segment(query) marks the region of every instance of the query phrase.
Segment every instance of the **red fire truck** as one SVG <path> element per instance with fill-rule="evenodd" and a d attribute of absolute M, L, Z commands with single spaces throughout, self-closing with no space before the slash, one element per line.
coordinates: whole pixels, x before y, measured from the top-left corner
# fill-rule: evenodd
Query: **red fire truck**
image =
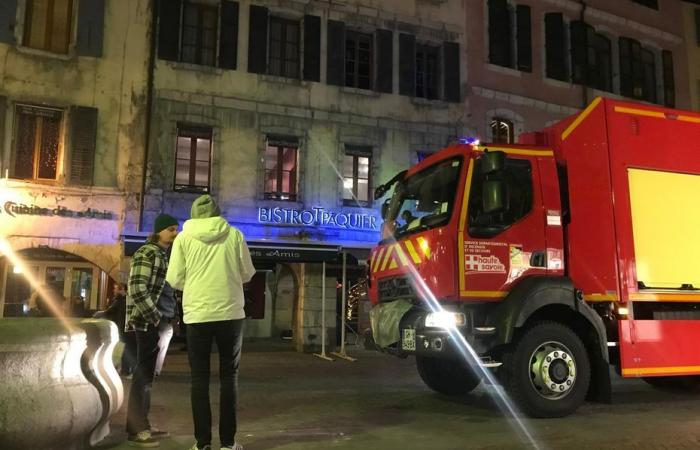
<path fill-rule="evenodd" d="M 420 376 L 429 387 L 448 396 L 467 393 L 480 384 L 482 368 L 467 363 L 469 354 L 482 367 L 494 368 L 505 389 L 527 415 L 555 418 L 573 413 L 584 400 L 611 401 L 610 364 L 625 378 L 641 377 L 653 385 L 676 388 L 692 388 L 700 383 L 700 209 L 695 202 L 700 201 L 700 114 L 599 98 L 579 114 L 544 130 L 523 136 L 519 145 L 460 144 L 443 149 L 376 189 L 375 198 L 380 198 L 393 187 L 393 194 L 381 205 L 384 220 L 382 240 L 372 251 L 369 263 L 372 330 L 377 346 L 399 356 L 414 355 Z"/>

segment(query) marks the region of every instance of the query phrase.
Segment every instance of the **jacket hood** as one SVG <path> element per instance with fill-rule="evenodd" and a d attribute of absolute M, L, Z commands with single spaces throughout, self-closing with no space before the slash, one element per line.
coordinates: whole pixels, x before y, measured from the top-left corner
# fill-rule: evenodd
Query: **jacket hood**
<path fill-rule="evenodd" d="M 183 233 L 193 237 L 194 238 L 206 243 L 214 242 L 227 236 L 231 228 L 227 221 L 222 216 L 217 216 L 215 217 L 187 220 L 183 227 Z"/>

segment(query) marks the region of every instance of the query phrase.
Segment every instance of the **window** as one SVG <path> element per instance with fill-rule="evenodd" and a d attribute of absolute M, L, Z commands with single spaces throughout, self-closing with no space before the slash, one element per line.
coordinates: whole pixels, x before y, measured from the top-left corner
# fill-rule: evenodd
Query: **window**
<path fill-rule="evenodd" d="M 56 180 L 59 173 L 59 162 L 61 158 L 61 134 L 63 111 L 58 109 L 42 108 L 24 105 L 17 105 L 15 111 L 15 134 L 14 141 L 15 149 L 12 176 L 19 179 L 29 179 Z"/>
<path fill-rule="evenodd" d="M 371 147 L 354 146 L 346 145 L 345 153 L 343 163 L 343 199 L 345 204 L 358 205 L 368 205 L 371 199 L 370 195 Z"/>
<path fill-rule="evenodd" d="M 210 188 L 210 177 L 212 134 L 212 130 L 209 128 L 183 125 L 179 125 L 176 150 L 176 164 L 174 189 L 182 191 L 209 192 Z"/>
<path fill-rule="evenodd" d="M 611 44 L 609 39 L 595 31 L 593 27 L 581 21 L 576 21 L 571 23 L 572 82 L 585 85 L 595 89 L 612 92 L 612 71 Z"/>
<path fill-rule="evenodd" d="M 635 3 L 654 9 L 658 10 L 658 0 L 631 0 Z"/>
<path fill-rule="evenodd" d="M 221 0 L 218 5 L 214 3 L 194 0 L 187 0 L 180 2 L 176 2 L 168 0 L 159 0 L 158 7 L 159 20 L 158 43 L 158 56 L 162 59 L 209 66 L 216 66 L 229 69 L 236 69 L 238 33 L 238 3 L 228 0 Z"/>
<path fill-rule="evenodd" d="M 437 163 L 420 172 L 398 182 L 386 209 L 386 213 L 384 218 L 387 223 L 393 221 L 396 225 L 394 238 L 446 225 L 450 220 L 455 206 L 462 163 L 462 159 L 449 159 Z"/>
<path fill-rule="evenodd" d="M 513 67 L 512 59 L 511 42 L 512 37 L 510 11 L 506 0 L 488 0 L 488 13 L 489 53 L 489 63 L 506 67 Z"/>
<path fill-rule="evenodd" d="M 347 31 L 345 39 L 345 85 L 349 87 L 353 87 L 361 89 L 371 89 L 373 48 L 373 36 L 369 34 Z"/>
<path fill-rule="evenodd" d="M 28 47 L 44 50 L 56 53 L 68 53 L 69 44 L 71 39 L 73 11 L 73 0 L 27 0 L 23 44 Z"/>
<path fill-rule="evenodd" d="M 297 201 L 298 171 L 298 145 L 297 141 L 292 139 L 270 138 L 268 140 L 265 152 L 265 165 L 264 198 L 269 199 L 292 201 Z"/>
<path fill-rule="evenodd" d="M 438 73 L 439 61 L 439 48 L 426 45 L 416 45 L 416 97 L 420 97 L 428 99 L 439 99 L 439 77 Z"/>
<path fill-rule="evenodd" d="M 546 77 L 554 79 L 568 82 L 566 41 L 563 15 L 560 13 L 547 13 L 545 16 L 545 37 Z"/>
<path fill-rule="evenodd" d="M 299 49 L 300 26 L 298 21 L 291 20 L 274 17 L 270 17 L 269 58 L 268 72 L 272 75 L 294 78 L 300 78 Z"/>
<path fill-rule="evenodd" d="M 640 100 L 654 102 L 658 102 L 656 76 L 656 56 L 654 52 L 648 49 L 643 48 L 639 42 L 633 39 L 621 37 L 619 40 L 620 62 L 620 93 L 625 96 Z"/>
<path fill-rule="evenodd" d="M 503 169 L 498 171 L 485 173 L 477 160 L 472 180 L 468 209 L 469 221 L 469 234 L 473 237 L 491 237 L 497 235 L 528 214 L 532 209 L 533 201 L 532 170 L 530 161 L 505 157 L 505 163 Z M 489 197 L 484 195 L 484 187 L 491 187 L 495 184 L 499 184 L 502 189 L 503 206 L 500 210 L 488 212 L 484 210 L 484 198 Z"/>
<path fill-rule="evenodd" d="M 215 6 L 208 5 L 197 3 L 185 2 L 183 6 L 182 47 L 181 61 L 189 63 L 212 66 L 215 66 L 218 12 Z"/>
<path fill-rule="evenodd" d="M 514 127 L 512 122 L 508 120 L 501 118 L 494 117 L 491 121 L 490 125 L 492 138 L 492 143 L 514 143 Z"/>

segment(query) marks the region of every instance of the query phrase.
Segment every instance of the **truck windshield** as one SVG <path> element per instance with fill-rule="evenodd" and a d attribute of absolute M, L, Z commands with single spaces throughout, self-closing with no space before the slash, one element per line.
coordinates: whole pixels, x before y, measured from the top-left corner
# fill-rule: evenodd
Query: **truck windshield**
<path fill-rule="evenodd" d="M 449 222 L 453 210 L 462 162 L 461 158 L 454 158 L 436 164 L 399 182 L 396 186 L 392 197 L 389 202 L 384 219 L 386 223 L 394 223 L 394 238 L 444 225 Z"/>

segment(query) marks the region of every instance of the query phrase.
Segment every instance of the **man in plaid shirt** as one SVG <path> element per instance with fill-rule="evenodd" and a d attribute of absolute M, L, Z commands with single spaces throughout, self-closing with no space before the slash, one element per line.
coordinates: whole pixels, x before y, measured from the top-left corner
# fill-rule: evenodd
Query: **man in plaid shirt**
<path fill-rule="evenodd" d="M 167 272 L 168 262 L 166 251 L 178 234 L 178 223 L 176 219 L 166 214 L 161 214 L 155 220 L 153 232 L 148 238 L 146 243 L 133 255 L 128 283 L 125 331 L 135 330 L 137 345 L 137 362 L 129 395 L 127 411 L 127 430 L 129 444 L 140 447 L 158 447 L 160 442 L 155 438 L 164 437 L 168 434 L 152 429 L 148 419 L 151 386 L 153 382 L 158 351 L 160 321 L 166 321 L 161 310 L 162 303 L 170 299 L 164 299 L 165 276 Z"/>

